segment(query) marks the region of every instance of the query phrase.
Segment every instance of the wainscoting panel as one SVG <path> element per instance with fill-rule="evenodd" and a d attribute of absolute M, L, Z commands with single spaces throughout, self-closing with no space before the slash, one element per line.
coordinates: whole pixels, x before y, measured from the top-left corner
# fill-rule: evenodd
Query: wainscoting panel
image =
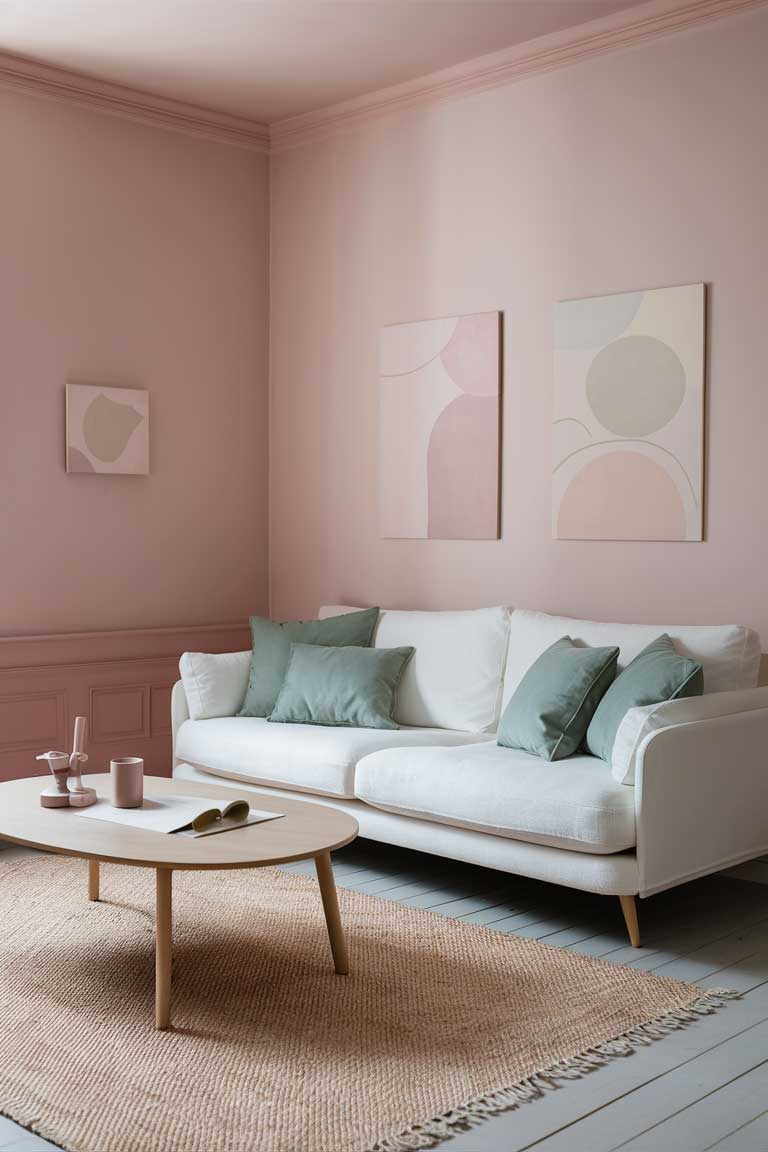
<path fill-rule="evenodd" d="M 53 690 L 5 695 L 0 698 L 0 754 L 20 751 L 28 747 L 30 742 L 48 743 L 52 749 L 58 747 L 64 739 L 64 728 L 66 692 Z M 47 747 L 39 750 L 48 751 Z"/>
<path fill-rule="evenodd" d="M 113 685 L 90 689 L 90 724 L 91 742 L 96 743 L 110 742 L 118 738 L 146 739 L 149 735 L 149 709 L 148 702 L 151 685 L 141 684 L 137 685 Z"/>
<path fill-rule="evenodd" d="M 50 750 L 71 750 L 74 716 L 85 715 L 88 721 L 86 749 L 89 756 L 86 772 L 108 772 L 110 759 L 119 756 L 142 756 L 147 773 L 167 776 L 171 773 L 170 696 L 173 684 L 178 678 L 178 659 L 182 651 L 240 651 L 250 646 L 249 630 L 246 623 L 237 624 L 44 636 L 0 637 L 0 780 L 47 773 L 47 766 L 35 760 L 37 754 Z"/>
<path fill-rule="evenodd" d="M 150 736 L 171 736 L 171 694 L 173 683 L 160 685 L 152 685 L 150 689 Z"/>

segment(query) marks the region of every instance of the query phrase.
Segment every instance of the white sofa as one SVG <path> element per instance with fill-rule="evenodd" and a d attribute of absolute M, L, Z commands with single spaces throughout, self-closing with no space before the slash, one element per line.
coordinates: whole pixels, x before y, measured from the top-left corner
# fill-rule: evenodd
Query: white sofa
<path fill-rule="evenodd" d="M 416 651 L 399 687 L 395 716 L 402 728 L 390 731 L 283 724 L 236 716 L 247 682 L 250 652 L 185 661 L 194 718 L 181 680 L 171 696 L 175 778 L 217 781 L 251 792 L 306 797 L 353 813 L 364 837 L 602 894 L 620 896 L 632 944 L 640 944 L 634 896 L 643 897 L 768 852 L 768 687 L 757 687 L 761 648 L 756 633 L 737 626 L 697 627 L 595 623 L 497 607 L 467 612 L 382 612 L 373 643 L 379 648 L 411 643 Z M 633 755 L 634 785 L 621 784 L 603 760 L 580 754 L 552 763 L 496 745 L 495 734 L 501 711 L 530 664 L 563 634 L 587 645 L 617 644 L 620 668 L 663 631 L 671 636 L 678 651 L 703 663 L 704 696 L 665 704 L 658 727 L 641 740 Z M 351 610 L 339 606 L 321 609 L 321 617 Z"/>

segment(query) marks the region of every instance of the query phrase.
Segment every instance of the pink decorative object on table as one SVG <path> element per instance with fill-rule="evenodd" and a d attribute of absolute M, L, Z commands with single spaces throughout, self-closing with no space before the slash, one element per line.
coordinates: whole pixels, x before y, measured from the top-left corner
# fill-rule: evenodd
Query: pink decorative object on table
<path fill-rule="evenodd" d="M 81 764 L 87 762 L 88 756 L 83 751 L 85 739 L 86 718 L 78 715 L 75 719 L 73 750 L 71 754 L 59 751 L 52 751 L 39 755 L 35 759 L 47 761 L 54 777 L 55 784 L 44 789 L 40 796 L 41 806 L 50 808 L 70 806 L 85 807 L 94 804 L 97 798 L 96 790 L 83 785 L 81 777 Z"/>
<path fill-rule="evenodd" d="M 69 794 L 67 784 L 69 773 L 69 757 L 66 752 L 51 751 L 36 756 L 36 760 L 46 760 L 54 778 L 54 783 L 45 788 L 40 795 L 40 803 L 43 807 L 52 808 L 69 806 Z"/>
<path fill-rule="evenodd" d="M 122 757 L 111 760 L 112 802 L 114 808 L 137 808 L 142 806 L 143 800 L 143 778 L 144 762 L 142 758 L 134 757 Z"/>
<path fill-rule="evenodd" d="M 68 784 L 70 806 L 83 807 L 96 803 L 97 794 L 95 789 L 83 785 L 81 777 L 81 764 L 87 762 L 88 756 L 83 751 L 85 739 L 86 717 L 78 716 L 75 721 L 73 748 L 69 761 L 69 769 L 70 773 Z"/>

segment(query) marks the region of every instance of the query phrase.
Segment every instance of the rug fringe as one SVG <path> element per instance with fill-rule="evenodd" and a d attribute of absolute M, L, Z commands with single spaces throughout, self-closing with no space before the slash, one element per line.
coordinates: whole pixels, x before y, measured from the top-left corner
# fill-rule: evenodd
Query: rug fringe
<path fill-rule="evenodd" d="M 521 1104 L 539 1098 L 558 1081 L 580 1078 L 616 1058 L 631 1055 L 638 1046 L 646 1046 L 694 1022 L 699 1016 L 712 1014 L 728 1000 L 739 998 L 741 993 L 725 989 L 710 989 L 685 1008 L 675 1009 L 647 1023 L 636 1026 L 617 1038 L 572 1057 L 561 1060 L 518 1083 L 473 1100 L 442 1115 L 412 1126 L 404 1132 L 379 1139 L 365 1152 L 411 1152 L 415 1150 L 432 1148 L 440 1141 L 497 1113 L 517 1108 Z"/>

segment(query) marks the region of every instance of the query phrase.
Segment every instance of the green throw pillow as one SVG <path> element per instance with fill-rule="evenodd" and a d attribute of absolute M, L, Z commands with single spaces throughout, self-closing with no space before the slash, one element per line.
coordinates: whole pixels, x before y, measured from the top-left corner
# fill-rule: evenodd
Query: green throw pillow
<path fill-rule="evenodd" d="M 646 647 L 618 676 L 601 701 L 588 727 L 586 741 L 588 751 L 610 763 L 617 731 L 628 709 L 660 703 L 673 699 L 701 695 L 703 691 L 703 672 L 701 664 L 677 654 L 672 641 L 667 634 L 663 634 Z"/>
<path fill-rule="evenodd" d="M 251 617 L 252 653 L 249 683 L 240 716 L 268 717 L 274 708 L 287 668 L 292 643 L 338 647 L 347 646 L 370 647 L 379 614 L 378 607 L 365 610 L 336 616 L 321 620 L 276 623 L 262 617 Z"/>
<path fill-rule="evenodd" d="M 563 637 L 548 648 L 528 670 L 509 701 L 501 719 L 496 742 L 505 747 L 522 749 L 549 761 L 562 759 L 574 753 L 580 746 L 596 708 L 615 677 L 619 649 L 615 647 L 592 648 L 576 646 L 570 637 Z"/>
<path fill-rule="evenodd" d="M 399 728 L 393 719 L 396 691 L 402 672 L 414 652 L 412 647 L 377 649 L 350 646 L 342 647 L 326 647 L 293 643 L 291 647 L 288 667 L 277 702 L 269 720 L 275 722 L 390 729 Z"/>

